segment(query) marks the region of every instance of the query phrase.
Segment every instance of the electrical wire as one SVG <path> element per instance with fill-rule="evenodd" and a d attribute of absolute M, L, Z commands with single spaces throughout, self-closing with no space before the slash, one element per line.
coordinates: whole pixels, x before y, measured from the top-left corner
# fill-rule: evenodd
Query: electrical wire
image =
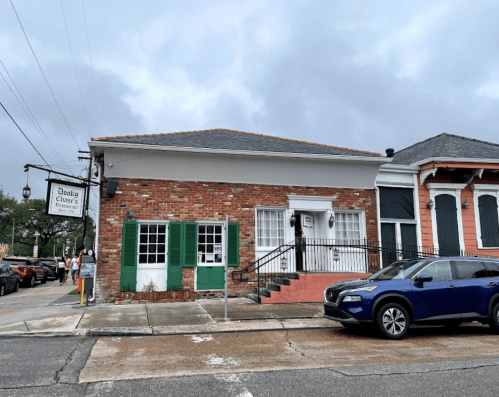
<path fill-rule="evenodd" d="M 70 170 L 56 151 L 54 147 L 34 116 L 24 99 L 9 73 L 2 61 L 0 59 L 0 62 L 15 88 L 21 100 L 20 100 L 7 81 L 4 76 L 0 71 L 0 74 L 4 81 L 18 102 L 21 106 L 28 117 L 40 134 L 49 148 L 57 159 L 59 159 L 63 165 L 65 165 L 67 170 L 70 171 Z"/>
<path fill-rule="evenodd" d="M 72 47 L 69 33 L 66 19 L 63 4 L 63 0 L 60 1 L 60 2 L 66 31 L 70 50 L 73 63 L 74 72 L 76 77 L 78 87 L 81 101 L 84 114 L 87 126 L 87 133 L 91 139 L 89 123 L 84 103 L 82 92 L 78 75 Z"/>
<path fill-rule="evenodd" d="M 4 106 L 0 100 L 0 104 L 4 110 L 14 123 L 23 135 L 33 148 L 38 154 L 49 168 L 53 171 L 52 167 L 50 167 L 45 159 L 32 143 L 24 132 L 19 126 L 7 110 Z"/>
<path fill-rule="evenodd" d="M 99 134 L 102 135 L 101 127 L 99 110 L 97 104 L 97 100 L 96 93 L 94 76 L 92 62 L 91 54 L 88 36 L 88 31 L 87 27 L 86 14 L 84 2 L 84 0 L 82 0 L 82 2 L 84 21 L 85 29 L 87 44 L 89 59 L 90 64 L 92 81 L 93 85 L 93 90 L 96 110 L 99 130 Z"/>
<path fill-rule="evenodd" d="M 40 62 L 38 60 L 29 40 L 15 7 L 12 0 L 10 0 L 12 6 L 25 37 L 28 44 L 35 59 L 46 84 L 49 89 L 63 119 L 66 125 L 72 136 L 74 141 L 78 148 L 78 150 L 81 150 L 76 140 L 75 136 L 68 123 L 51 88 L 41 66 Z"/>

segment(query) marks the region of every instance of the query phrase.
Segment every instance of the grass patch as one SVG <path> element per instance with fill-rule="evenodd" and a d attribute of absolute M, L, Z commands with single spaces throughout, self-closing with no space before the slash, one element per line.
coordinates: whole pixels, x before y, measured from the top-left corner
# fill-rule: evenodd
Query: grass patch
<path fill-rule="evenodd" d="M 68 295 L 79 295 L 80 293 L 81 292 L 77 290 L 79 289 L 76 289 L 68 293 Z"/>

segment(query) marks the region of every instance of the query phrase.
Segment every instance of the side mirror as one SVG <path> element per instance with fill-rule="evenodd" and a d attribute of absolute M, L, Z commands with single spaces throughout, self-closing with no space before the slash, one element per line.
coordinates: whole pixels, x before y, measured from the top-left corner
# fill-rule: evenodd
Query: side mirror
<path fill-rule="evenodd" d="M 416 282 L 422 284 L 426 282 L 431 282 L 433 280 L 433 276 L 427 274 L 423 274 L 421 275 L 415 279 Z"/>

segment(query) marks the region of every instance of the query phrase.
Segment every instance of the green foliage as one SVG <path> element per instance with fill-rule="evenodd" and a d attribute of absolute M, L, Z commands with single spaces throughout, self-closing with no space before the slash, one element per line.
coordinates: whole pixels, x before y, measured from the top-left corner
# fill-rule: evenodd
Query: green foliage
<path fill-rule="evenodd" d="M 59 256 L 63 255 L 63 246 L 69 245 L 69 254 L 71 255 L 75 246 L 76 238 L 76 249 L 83 246 L 83 224 L 82 219 L 45 215 L 46 200 L 40 199 L 34 199 L 19 203 L 13 198 L 4 194 L 0 188 L 0 242 L 10 244 L 12 237 L 12 226 L 14 221 L 14 255 L 32 256 L 35 243 L 35 233 L 39 233 L 38 242 L 38 257 L 46 257 Z M 93 239 L 93 219 L 89 217 L 87 228 L 87 235 Z"/>

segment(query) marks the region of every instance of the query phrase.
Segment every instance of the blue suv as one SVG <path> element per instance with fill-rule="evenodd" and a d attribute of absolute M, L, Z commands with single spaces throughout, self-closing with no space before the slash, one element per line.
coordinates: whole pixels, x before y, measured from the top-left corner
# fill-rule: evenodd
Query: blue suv
<path fill-rule="evenodd" d="M 478 321 L 489 325 L 494 332 L 499 333 L 499 259 L 455 257 L 440 257 L 428 259 L 413 259 L 396 262 L 365 279 L 350 280 L 337 283 L 324 290 L 324 310 L 326 318 L 340 322 L 344 327 L 374 326 L 386 339 L 402 339 L 407 333 L 411 324 L 434 324 L 459 325 L 465 322 Z"/>

